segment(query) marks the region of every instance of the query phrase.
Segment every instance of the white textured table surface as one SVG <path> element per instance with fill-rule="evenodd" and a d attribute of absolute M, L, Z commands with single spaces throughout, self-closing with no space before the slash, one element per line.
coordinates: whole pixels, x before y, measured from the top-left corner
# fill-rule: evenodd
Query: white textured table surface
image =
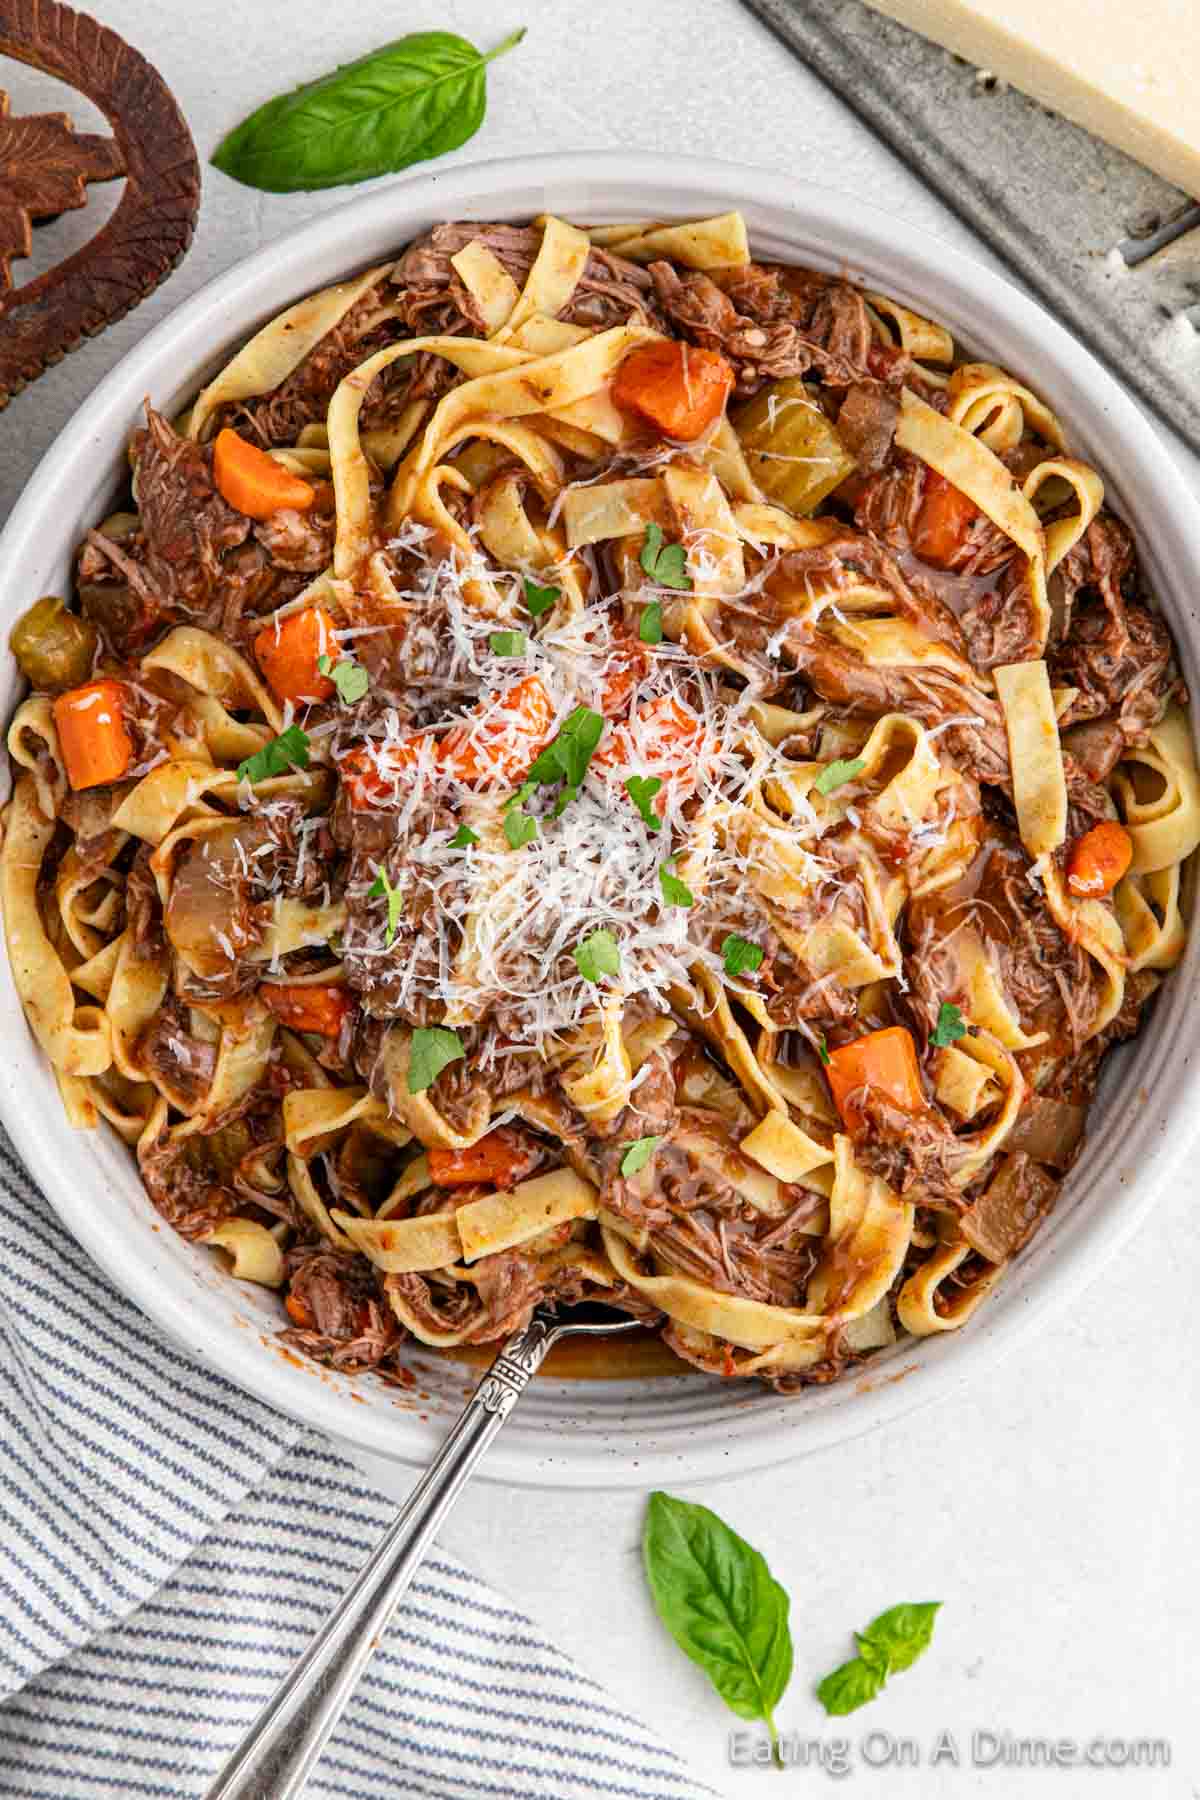
<path fill-rule="evenodd" d="M 1046 1793 L 1200 1800 L 1197 1490 L 1200 1485 L 1200 1237 L 1194 1221 L 1199 1183 L 1167 1200 L 1134 1245 L 1061 1321 L 958 1399 L 839 1449 L 701 1494 L 763 1550 L 792 1595 L 797 1669 L 778 1722 L 829 1747 L 843 1736 L 851 1746 L 848 1786 L 856 1794 L 932 1800 L 987 1791 L 1014 1800 Z M 969 234 L 733 0 L 612 0 L 567 6 L 551 0 L 448 0 L 429 10 L 315 0 L 261 0 L 235 9 L 206 0 L 97 0 L 97 11 L 155 61 L 178 95 L 204 160 L 225 130 L 257 101 L 409 29 L 447 26 L 487 46 L 524 21 L 527 42 L 493 70 L 487 123 L 456 161 L 538 150 L 614 147 L 711 152 L 842 186 L 983 255 Z M 536 1614 L 554 1637 L 685 1752 L 715 1789 L 732 1796 L 774 1792 L 779 1776 L 727 1764 L 729 1715 L 660 1631 L 648 1605 L 639 1567 L 640 1496 L 544 1497 L 480 1485 L 466 1495 L 446 1536 L 450 1545 Z M 6 510 L 79 400 L 145 330 L 209 277 L 344 195 L 259 196 L 208 169 L 197 241 L 182 268 L 146 305 L 38 382 L 0 417 L 0 505 Z M 934 1649 L 869 1709 L 844 1722 L 825 1721 L 811 1683 L 851 1651 L 850 1631 L 898 1599 L 943 1599 Z M 1053 1772 L 971 1764 L 974 1730 L 1032 1738 L 1168 1739 L 1169 1769 Z M 2 70 L 16 112 L 50 102 L 88 117 L 59 87 L 11 64 Z M 921 1768 L 868 1767 L 871 1730 L 916 1741 Z M 46 231 L 46 248 L 82 242 L 95 217 L 67 216 Z M 932 1744 L 943 1727 L 954 1734 L 963 1761 L 929 1766 Z M 785 1778 L 786 1791 L 818 1791 L 826 1778 L 817 1768 Z"/>

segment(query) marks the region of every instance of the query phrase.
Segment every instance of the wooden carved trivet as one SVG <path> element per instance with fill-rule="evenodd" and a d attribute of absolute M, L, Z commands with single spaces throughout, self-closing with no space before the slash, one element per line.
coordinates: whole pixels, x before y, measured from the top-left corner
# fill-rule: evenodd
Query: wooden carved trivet
<path fill-rule="evenodd" d="M 179 262 L 191 242 L 200 199 L 200 172 L 190 132 L 166 84 L 145 59 L 114 32 L 56 0 L 0 0 L 0 51 L 68 83 L 96 104 L 112 125 L 113 138 L 74 132 L 66 115 L 54 113 L 10 118 L 7 95 L 0 93 L 0 407 L 50 365 L 145 299 Z M 123 177 L 127 187 L 113 215 L 83 249 L 14 290 L 9 260 L 30 254 L 33 222 L 87 204 L 87 183 Z"/>

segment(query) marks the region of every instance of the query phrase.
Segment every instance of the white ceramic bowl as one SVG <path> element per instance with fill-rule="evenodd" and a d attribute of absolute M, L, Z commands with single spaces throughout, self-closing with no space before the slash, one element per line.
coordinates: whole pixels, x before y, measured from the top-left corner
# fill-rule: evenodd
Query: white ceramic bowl
<path fill-rule="evenodd" d="M 119 479 L 127 435 L 147 394 L 170 414 L 267 318 L 307 292 L 394 250 L 435 222 L 456 217 L 519 219 L 547 210 L 595 223 L 630 217 L 695 217 L 741 207 L 757 255 L 845 272 L 943 321 L 973 353 L 989 355 L 1027 380 L 1062 416 L 1073 445 L 1102 471 L 1115 506 L 1133 525 L 1195 693 L 1200 693 L 1196 608 L 1200 515 L 1166 449 L 1131 400 L 1075 340 L 1021 293 L 949 247 L 849 196 L 750 168 L 699 159 L 619 153 L 516 159 L 429 173 L 347 203 L 212 282 L 151 333 L 98 388 L 44 459 L 0 539 L 0 625 L 4 632 L 38 594 L 65 591 L 73 546 L 106 509 Z M 648 1381 L 535 1382 L 485 1464 L 486 1477 L 531 1485 L 612 1486 L 712 1478 L 769 1464 L 865 1431 L 956 1386 L 1069 1302 L 1143 1219 L 1196 1132 L 1200 1112 L 1191 1003 L 1200 951 L 1198 939 L 1157 1003 L 1154 1020 L 1107 1088 L 1058 1209 L 983 1309 L 962 1331 L 894 1348 L 842 1383 L 783 1400 L 752 1384 L 725 1384 L 697 1375 Z M 470 1370 L 427 1352 L 414 1357 L 421 1384 L 417 1396 L 301 1365 L 277 1345 L 277 1299 L 230 1279 L 207 1251 L 189 1247 L 157 1220 L 126 1149 L 108 1133 L 72 1135 L 66 1128 L 54 1079 L 27 1032 L 4 957 L 0 957 L 0 1019 L 8 1049 L 0 1069 L 0 1116 L 64 1222 L 117 1285 L 177 1341 L 255 1395 L 358 1446 L 414 1466 L 427 1462 L 461 1404 Z M 6 719 L 18 699 L 18 672 L 4 657 L 0 701 Z"/>

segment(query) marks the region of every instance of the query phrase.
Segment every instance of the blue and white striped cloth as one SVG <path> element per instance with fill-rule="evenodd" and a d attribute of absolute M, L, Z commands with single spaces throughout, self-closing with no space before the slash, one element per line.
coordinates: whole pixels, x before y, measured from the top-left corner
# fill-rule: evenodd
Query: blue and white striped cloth
<path fill-rule="evenodd" d="M 324 1439 L 257 1403 L 174 1348 L 106 1280 L 62 1229 L 0 1132 L 0 1795 L 26 1800 L 200 1796 L 366 1555 L 394 1510 Z M 476 1800 L 700 1799 L 710 1795 L 672 1752 L 541 1636 L 535 1624 L 462 1566 L 435 1549 L 371 1665 L 309 1787 L 314 1800 Z"/>

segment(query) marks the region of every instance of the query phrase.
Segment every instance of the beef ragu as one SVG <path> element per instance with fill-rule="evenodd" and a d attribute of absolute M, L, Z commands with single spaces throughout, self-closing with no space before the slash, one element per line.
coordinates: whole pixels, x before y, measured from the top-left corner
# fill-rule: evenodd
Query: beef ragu
<path fill-rule="evenodd" d="M 5 822 L 2 893 L 13 973 L 74 1125 L 112 1124 L 136 1155 L 150 1200 L 180 1233 L 231 1258 L 233 1275 L 277 1289 L 287 1341 L 323 1363 L 400 1379 L 412 1341 L 452 1353 L 502 1337 L 539 1305 L 598 1299 L 654 1327 L 680 1357 L 721 1379 L 753 1375 L 784 1390 L 831 1379 L 880 1346 L 961 1326 L 1050 1212 L 1079 1148 L 1105 1050 L 1138 1030 L 1145 1004 L 1183 949 L 1180 869 L 1200 840 L 1200 790 L 1171 639 L 1095 472 L 1071 454 L 1058 420 L 1016 374 L 961 359 L 943 327 L 837 278 L 752 262 L 740 216 L 674 227 L 445 223 L 378 266 L 291 307 L 250 341 L 182 416 L 131 422 L 132 487 L 79 546 L 74 594 L 33 603 L 11 640 L 31 690 L 8 731 L 16 784 Z"/>

